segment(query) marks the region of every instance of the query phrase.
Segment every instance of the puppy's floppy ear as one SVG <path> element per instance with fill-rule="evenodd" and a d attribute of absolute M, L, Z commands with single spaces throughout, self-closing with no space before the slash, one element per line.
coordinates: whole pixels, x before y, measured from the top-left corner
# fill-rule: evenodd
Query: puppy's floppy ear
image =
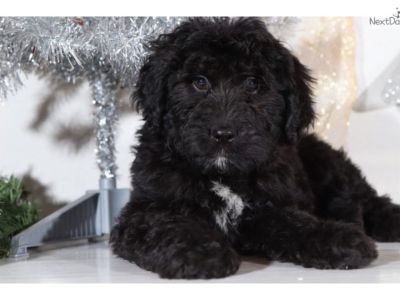
<path fill-rule="evenodd" d="M 136 84 L 136 90 L 133 95 L 133 99 L 138 108 L 142 111 L 144 119 L 149 126 L 156 129 L 161 126 L 163 113 L 165 106 L 167 94 L 167 86 L 169 74 L 171 73 L 171 64 L 173 57 L 173 52 L 168 47 L 167 43 L 160 38 L 151 44 L 153 48 L 152 53 L 147 59 L 140 70 L 138 80 Z"/>
<path fill-rule="evenodd" d="M 280 64 L 284 66 L 280 78 L 283 82 L 283 93 L 286 103 L 286 118 L 285 131 L 286 139 L 289 143 L 293 144 L 297 142 L 299 138 L 308 127 L 313 124 L 315 117 L 315 113 L 313 107 L 311 85 L 314 79 L 310 76 L 309 71 L 298 59 L 298 58 L 291 54 L 288 50 L 284 49 L 283 61 Z"/>

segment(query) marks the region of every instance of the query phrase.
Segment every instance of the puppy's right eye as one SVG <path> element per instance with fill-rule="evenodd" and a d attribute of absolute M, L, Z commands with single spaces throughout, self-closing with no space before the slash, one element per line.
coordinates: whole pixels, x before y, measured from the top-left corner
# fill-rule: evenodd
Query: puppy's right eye
<path fill-rule="evenodd" d="M 205 92 L 209 90 L 210 88 L 210 84 L 207 78 L 203 76 L 196 76 L 193 80 L 192 84 L 196 90 L 203 92 Z"/>
<path fill-rule="evenodd" d="M 245 87 L 247 93 L 252 94 L 256 94 L 259 87 L 259 83 L 257 78 L 250 76 L 252 77 L 247 77 L 244 83 Z"/>

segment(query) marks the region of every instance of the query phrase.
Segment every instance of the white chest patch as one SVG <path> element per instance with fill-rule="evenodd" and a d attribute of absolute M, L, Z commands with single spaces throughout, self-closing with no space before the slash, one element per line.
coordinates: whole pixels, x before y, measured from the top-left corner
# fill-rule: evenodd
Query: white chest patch
<path fill-rule="evenodd" d="M 235 225 L 242 212 L 244 208 L 244 203 L 241 197 L 237 194 L 233 193 L 229 187 L 218 182 L 213 181 L 213 186 L 211 190 L 222 199 L 225 205 L 221 210 L 215 213 L 215 219 L 218 225 L 226 232 L 228 231 L 228 224 Z"/>

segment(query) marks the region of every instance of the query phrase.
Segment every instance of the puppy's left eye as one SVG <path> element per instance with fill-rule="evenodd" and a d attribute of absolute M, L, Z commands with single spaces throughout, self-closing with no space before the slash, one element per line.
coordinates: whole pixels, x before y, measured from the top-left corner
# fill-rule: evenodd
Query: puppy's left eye
<path fill-rule="evenodd" d="M 257 78 L 255 77 L 247 77 L 244 82 L 244 86 L 247 93 L 254 94 L 258 91 L 259 86 L 259 82 Z"/>
<path fill-rule="evenodd" d="M 210 84 L 207 78 L 199 75 L 194 78 L 192 83 L 196 90 L 202 92 L 208 91 L 210 88 Z"/>

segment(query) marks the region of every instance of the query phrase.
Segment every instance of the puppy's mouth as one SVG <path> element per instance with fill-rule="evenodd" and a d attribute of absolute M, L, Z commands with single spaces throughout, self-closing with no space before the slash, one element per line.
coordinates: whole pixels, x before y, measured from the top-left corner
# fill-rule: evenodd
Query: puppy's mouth
<path fill-rule="evenodd" d="M 214 166 L 218 169 L 222 171 L 226 170 L 227 166 L 229 162 L 228 158 L 225 156 L 219 155 L 221 156 L 217 156 L 214 161 Z"/>
<path fill-rule="evenodd" d="M 229 163 L 229 159 L 227 154 L 226 151 L 222 150 L 217 153 L 217 154 L 212 160 L 212 165 L 218 170 L 222 172 L 226 171 L 228 167 Z"/>

